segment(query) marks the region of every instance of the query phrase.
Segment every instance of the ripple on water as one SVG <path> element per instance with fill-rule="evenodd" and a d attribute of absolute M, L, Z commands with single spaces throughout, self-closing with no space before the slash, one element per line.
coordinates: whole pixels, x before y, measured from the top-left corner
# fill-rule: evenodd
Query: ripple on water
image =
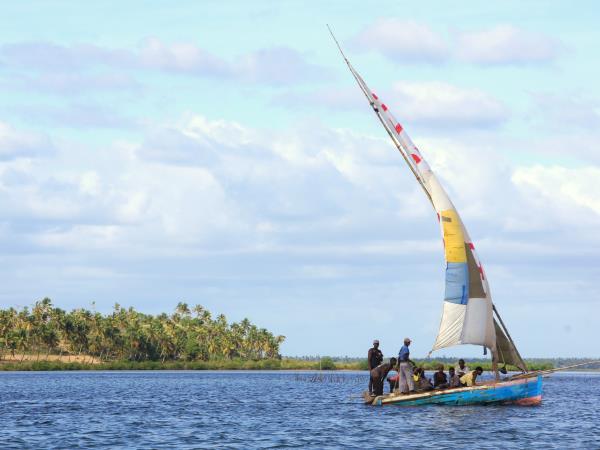
<path fill-rule="evenodd" d="M 29 372 L 25 373 L 0 373 L 0 416 L 2 420 L 0 448 L 198 448 L 215 447 L 238 448 L 395 448 L 462 448 L 474 446 L 479 449 L 536 447 L 545 448 L 600 448 L 600 374 L 558 374 L 544 380 L 544 401 L 540 407 L 487 406 L 401 408 L 397 407 L 374 408 L 363 406 L 355 396 L 366 387 L 367 377 L 362 373 L 341 373 L 317 383 L 313 375 L 285 372 Z"/>

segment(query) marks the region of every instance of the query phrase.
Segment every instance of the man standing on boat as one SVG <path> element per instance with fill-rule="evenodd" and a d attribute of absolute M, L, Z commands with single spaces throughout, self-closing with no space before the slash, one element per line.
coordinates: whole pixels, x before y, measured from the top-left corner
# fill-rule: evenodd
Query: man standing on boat
<path fill-rule="evenodd" d="M 400 350 L 398 355 L 399 367 L 399 374 L 400 390 L 402 394 L 413 393 L 415 390 L 412 366 L 415 364 L 409 359 L 410 354 L 409 347 L 411 343 L 411 338 L 404 338 L 404 344 Z"/>
<path fill-rule="evenodd" d="M 380 365 L 383 360 L 383 355 L 379 347 L 379 343 L 378 339 L 373 341 L 373 346 L 368 352 L 368 366 L 369 372 Z M 371 377 L 369 379 L 369 394 L 373 394 L 373 383 Z"/>

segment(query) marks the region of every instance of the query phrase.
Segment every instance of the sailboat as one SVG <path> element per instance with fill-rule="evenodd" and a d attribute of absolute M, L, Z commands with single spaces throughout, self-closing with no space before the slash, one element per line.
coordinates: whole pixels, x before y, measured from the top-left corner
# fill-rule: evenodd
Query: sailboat
<path fill-rule="evenodd" d="M 373 398 L 367 397 L 366 401 L 374 405 L 418 405 L 435 403 L 460 405 L 467 404 L 511 403 L 533 405 L 541 403 L 542 374 L 529 371 L 493 302 L 488 280 L 474 245 L 457 210 L 421 152 L 414 144 L 401 124 L 395 119 L 387 105 L 371 90 L 346 57 L 333 32 L 328 28 L 347 66 L 374 112 L 435 210 L 443 238 L 445 262 L 445 292 L 440 327 L 432 351 L 464 344 L 479 345 L 490 350 L 495 379 L 475 386 L 432 391 L 407 395 L 393 393 Z M 501 381 L 498 368 L 499 364 L 510 365 L 519 369 L 523 373 Z"/>

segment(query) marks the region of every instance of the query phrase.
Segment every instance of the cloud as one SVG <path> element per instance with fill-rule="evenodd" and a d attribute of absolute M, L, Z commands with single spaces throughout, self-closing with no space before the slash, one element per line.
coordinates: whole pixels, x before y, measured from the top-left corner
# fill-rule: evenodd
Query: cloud
<path fill-rule="evenodd" d="M 61 127 L 69 127 L 83 129 L 95 128 L 116 129 L 131 129 L 137 127 L 138 123 L 135 120 L 124 115 L 120 112 L 100 104 L 88 102 L 87 103 L 80 102 L 67 104 L 63 106 L 37 106 L 23 105 L 12 109 L 13 112 L 27 120 L 34 120 L 39 124 L 48 124 Z"/>
<path fill-rule="evenodd" d="M 0 161 L 7 161 L 22 158 L 30 158 L 51 155 L 55 150 L 54 146 L 51 140 L 45 135 L 36 133 L 19 131 L 6 123 L 0 122 Z"/>
<path fill-rule="evenodd" d="M 351 46 L 357 50 L 370 51 L 375 50 L 380 52 L 389 58 L 399 62 L 419 62 L 438 63 L 446 60 L 449 55 L 449 49 L 446 40 L 426 25 L 415 22 L 392 18 L 378 19 L 372 24 L 360 31 L 351 41 Z"/>
<path fill-rule="evenodd" d="M 178 165 L 209 165 L 217 159 L 215 154 L 217 150 L 215 144 L 211 138 L 201 136 L 195 139 L 174 128 L 161 130 L 149 136 L 135 152 L 140 159 Z"/>
<path fill-rule="evenodd" d="M 471 32 L 460 32 L 456 34 L 456 42 L 455 46 L 457 59 L 479 64 L 488 65 L 513 64 L 513 65 L 546 63 L 555 60 L 562 50 L 562 44 L 557 40 L 542 34 L 526 31 L 510 25 L 499 25 L 490 29 Z"/>
<path fill-rule="evenodd" d="M 410 121 L 417 123 L 422 123 L 435 127 L 485 127 L 496 126 L 507 120 L 509 116 L 508 108 L 490 95 L 476 89 L 468 89 L 441 82 L 409 82 L 403 81 L 394 83 L 391 95 L 390 103 L 399 106 L 398 115 Z"/>
<path fill-rule="evenodd" d="M 50 42 L 31 42 L 9 43 L 0 46 L 0 62 L 7 66 L 18 68 L 48 71 L 67 72 L 84 69 L 94 65 L 118 65 L 127 64 L 130 59 L 130 53 L 125 50 L 106 49 L 92 44 L 80 44 L 68 46 L 61 45 Z"/>
<path fill-rule="evenodd" d="M 443 249 L 436 217 L 418 185 L 386 137 L 373 137 L 348 129 L 333 129 L 314 121 L 300 122 L 289 128 L 267 129 L 191 114 L 168 123 L 148 124 L 144 139 L 94 146 L 61 142 L 60 151 L 43 161 L 16 159 L 0 164 L 0 243 L 11 263 L 6 265 L 6 302 L 46 293 L 80 306 L 82 292 L 88 292 L 107 310 L 115 300 L 142 307 L 158 301 L 157 311 L 164 308 L 165 298 L 187 299 L 236 317 L 258 311 L 266 327 L 281 327 L 302 339 L 302 331 L 294 331 L 295 321 L 308 320 L 318 309 L 324 324 L 339 319 L 342 310 L 357 327 L 364 319 L 363 305 L 375 298 L 383 311 L 392 311 L 403 298 L 419 297 L 419 308 L 407 311 L 411 319 L 436 324 L 443 293 Z M 415 140 L 449 192 L 470 231 L 506 320 L 516 315 L 523 298 L 546 305 L 575 296 L 595 299 L 597 271 L 599 203 L 593 184 L 599 175 L 597 165 L 578 170 L 511 161 L 504 152 L 507 143 L 485 133 L 456 137 L 415 136 Z M 428 344 L 435 329 L 434 325 L 420 339 Z M 290 308 L 294 309 L 294 320 L 288 320 Z"/>
<path fill-rule="evenodd" d="M 451 30 L 445 35 L 433 30 L 426 24 L 394 18 L 378 19 L 355 35 L 350 41 L 351 47 L 363 51 L 375 51 L 398 63 L 420 63 L 439 64 L 449 62 L 466 62 L 479 65 L 518 65 L 547 63 L 556 59 L 564 49 L 564 45 L 557 39 L 510 25 L 501 25 L 478 31 L 469 31 Z"/>
<path fill-rule="evenodd" d="M 110 91 L 135 93 L 139 93 L 142 89 L 142 85 L 131 76 L 123 73 L 112 73 L 90 74 L 75 72 L 59 72 L 25 73 L 20 73 L 7 76 L 5 80 L 6 85 L 12 88 L 28 89 L 43 92 L 55 93 L 62 95 L 82 95 L 90 91 L 97 92 L 105 92 Z"/>
<path fill-rule="evenodd" d="M 231 76 L 232 72 L 231 67 L 226 61 L 204 50 L 192 43 L 187 42 L 167 44 L 157 38 L 147 38 L 142 42 L 138 53 L 130 56 L 134 63 L 147 67 L 156 69 L 197 75 L 218 76 Z"/>
<path fill-rule="evenodd" d="M 497 127 L 510 119 L 510 112 L 507 106 L 482 90 L 465 88 L 439 81 L 417 82 L 403 80 L 394 82 L 391 90 L 377 93 L 392 109 L 394 114 L 403 123 L 423 125 L 432 129 L 460 129 Z M 305 109 L 319 107 L 340 111 L 351 109 L 363 111 L 367 111 L 368 106 L 358 90 L 338 88 L 301 93 L 290 91 L 278 94 L 272 100 L 271 104 L 291 109 Z"/>
<path fill-rule="evenodd" d="M 526 195 L 529 202 L 539 204 L 548 205 L 547 212 L 543 220 L 557 220 L 562 223 L 577 227 L 583 223 L 600 224 L 600 191 L 598 187 L 598 179 L 600 179 L 600 167 L 594 166 L 575 168 L 569 168 L 558 166 L 535 166 L 518 168 L 513 175 L 513 181 L 522 191 Z M 552 216 L 547 213 L 553 212 Z"/>
<path fill-rule="evenodd" d="M 50 42 L 26 42 L 0 45 L 0 64 L 15 72 L 7 81 L 12 85 L 29 87 L 66 94 L 80 94 L 84 91 L 113 89 L 134 91 L 140 87 L 133 74 L 140 70 L 153 70 L 197 77 L 203 77 L 263 84 L 303 83 L 331 79 L 331 74 L 328 69 L 308 61 L 305 55 L 293 49 L 283 47 L 267 48 L 239 55 L 232 61 L 215 55 L 192 42 L 179 42 L 169 43 L 154 37 L 143 39 L 137 49 L 111 49 L 88 44 L 61 45 Z"/>
<path fill-rule="evenodd" d="M 533 121 L 542 124 L 556 132 L 561 132 L 572 134 L 574 128 L 582 130 L 597 130 L 600 126 L 600 101 L 593 97 L 579 93 L 559 94 L 544 92 L 531 93 L 531 99 L 533 100 L 535 113 L 532 115 Z"/>
<path fill-rule="evenodd" d="M 233 65 L 233 70 L 241 79 L 252 82 L 265 82 L 271 84 L 305 83 L 307 82 L 324 80 L 332 78 L 332 73 L 327 69 L 318 65 L 307 62 L 306 58 L 299 52 L 293 49 L 281 47 L 265 49 L 240 56 L 239 61 Z"/>

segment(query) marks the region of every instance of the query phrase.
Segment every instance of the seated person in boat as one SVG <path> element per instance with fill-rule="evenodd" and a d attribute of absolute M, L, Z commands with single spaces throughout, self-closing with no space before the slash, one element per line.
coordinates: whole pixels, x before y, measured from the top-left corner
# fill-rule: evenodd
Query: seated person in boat
<path fill-rule="evenodd" d="M 461 377 L 471 371 L 470 370 L 469 367 L 465 365 L 465 363 L 464 359 L 459 359 L 458 364 L 455 368 L 455 370 L 458 376 Z"/>
<path fill-rule="evenodd" d="M 480 367 L 478 367 L 474 370 L 469 372 L 461 377 L 460 378 L 460 382 L 462 386 L 465 386 L 470 387 L 476 385 L 476 378 L 483 373 L 483 369 Z"/>
<path fill-rule="evenodd" d="M 370 376 L 372 383 L 373 387 L 373 391 L 372 395 L 378 396 L 379 395 L 383 395 L 383 391 L 384 381 L 386 377 L 391 370 L 396 370 L 397 362 L 396 358 L 391 358 L 388 363 L 381 364 L 375 368 L 370 371 Z"/>
<path fill-rule="evenodd" d="M 448 387 L 448 381 L 447 376 L 444 371 L 444 365 L 439 365 L 438 370 L 434 373 L 433 378 L 433 384 L 434 388 L 439 389 L 443 389 Z"/>
<path fill-rule="evenodd" d="M 426 376 L 423 368 L 415 368 L 413 379 L 414 379 L 415 389 L 417 392 L 421 391 L 425 391 L 433 389 L 433 387 L 430 381 Z"/>
<path fill-rule="evenodd" d="M 460 378 L 455 372 L 455 368 L 450 366 L 449 371 L 448 387 L 452 388 L 461 387 Z"/>

